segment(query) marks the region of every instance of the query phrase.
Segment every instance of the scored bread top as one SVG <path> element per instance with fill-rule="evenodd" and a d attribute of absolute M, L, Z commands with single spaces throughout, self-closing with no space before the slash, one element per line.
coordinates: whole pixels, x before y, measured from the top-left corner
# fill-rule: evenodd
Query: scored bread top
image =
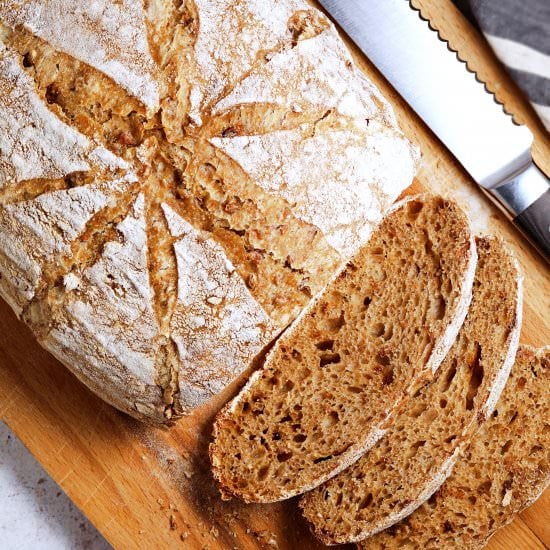
<path fill-rule="evenodd" d="M 522 283 L 518 265 L 501 241 L 495 238 L 477 238 L 478 259 L 472 300 L 468 314 L 454 344 L 441 365 L 433 382 L 418 391 L 395 416 L 383 438 L 350 468 L 303 497 L 301 506 L 316 535 L 327 544 L 356 542 L 384 529 L 407 516 L 429 498 L 445 480 L 471 436 L 491 413 L 508 377 L 518 346 L 522 312 Z"/>
<path fill-rule="evenodd" d="M 476 261 L 475 247 L 467 218 L 455 203 L 436 196 L 423 196 L 400 202 L 382 222 L 365 246 L 360 249 L 277 342 L 268 356 L 262 369 L 255 373 L 240 394 L 219 413 L 214 426 L 214 439 L 210 450 L 213 471 L 224 495 L 237 496 L 247 501 L 267 502 L 285 499 L 315 487 L 351 464 L 383 435 L 384 423 L 395 408 L 417 384 L 431 377 L 451 345 L 464 319 L 470 299 Z"/>
<path fill-rule="evenodd" d="M 358 71 L 330 20 L 301 0 L 215 0 L 91 2 L 62 0 L 0 3 L 0 292 L 43 344 L 101 397 L 137 418 L 163 423 L 202 404 L 236 378 L 327 282 L 345 257 L 365 241 L 382 216 L 413 178 L 417 154 L 398 129 L 389 104 Z"/>
<path fill-rule="evenodd" d="M 550 346 L 537 350 L 525 345 L 520 345 L 510 377 L 492 415 L 476 434 L 448 479 L 430 499 L 406 519 L 360 544 L 360 548 L 372 550 L 457 548 L 463 550 L 482 549 L 495 531 L 512 521 L 516 514 L 534 502 L 550 484 L 550 402 L 548 398 L 548 389 L 550 382 Z"/>

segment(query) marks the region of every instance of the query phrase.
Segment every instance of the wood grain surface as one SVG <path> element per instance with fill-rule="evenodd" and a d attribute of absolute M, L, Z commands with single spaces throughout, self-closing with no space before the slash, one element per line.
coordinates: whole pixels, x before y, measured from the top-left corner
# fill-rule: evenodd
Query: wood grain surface
<path fill-rule="evenodd" d="M 0 416 L 116 549 L 182 548 L 239 549 L 275 548 L 303 550 L 322 547 L 309 533 L 294 500 L 275 505 L 244 505 L 237 502 L 222 503 L 210 474 L 207 453 L 212 417 L 224 401 L 234 393 L 236 386 L 170 430 L 153 429 L 139 424 L 119 413 L 94 396 L 51 356 L 37 345 L 28 330 L 18 321 L 5 303 L 0 302 Z M 362 55 L 352 48 L 359 63 L 393 104 L 402 127 L 410 139 L 420 145 L 423 157 L 419 174 L 409 192 L 431 190 L 456 199 L 469 211 L 478 230 L 502 235 L 515 251 L 525 274 L 525 302 L 522 341 L 537 346 L 550 343 L 550 281 L 548 268 L 516 231 L 478 190 L 460 166 Z M 447 0 L 424 0 L 418 3 L 441 31 L 520 122 L 528 124 L 535 136 L 534 156 L 542 169 L 550 174 L 550 138 L 516 87 L 500 66 L 482 39 Z M 488 547 L 493 550 L 536 549 L 550 547 L 550 495 L 548 491 L 540 500 L 492 539 Z"/>

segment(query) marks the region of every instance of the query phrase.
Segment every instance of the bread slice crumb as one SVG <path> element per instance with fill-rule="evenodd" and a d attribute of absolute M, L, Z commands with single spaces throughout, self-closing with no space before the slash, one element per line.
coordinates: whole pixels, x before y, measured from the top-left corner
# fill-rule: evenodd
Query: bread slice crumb
<path fill-rule="evenodd" d="M 421 196 L 399 203 L 382 222 L 368 243 L 349 261 L 276 344 L 261 370 L 256 373 L 238 396 L 220 412 L 214 426 L 214 441 L 210 448 L 213 471 L 225 497 L 238 496 L 246 501 L 267 502 L 289 498 L 317 486 L 353 463 L 383 435 L 385 422 L 399 404 L 420 384 L 430 379 L 450 347 L 464 319 L 469 302 L 477 257 L 467 218 L 455 203 L 436 196 Z"/>
<path fill-rule="evenodd" d="M 467 317 L 453 346 L 441 366 L 434 382 L 421 389 L 401 410 L 380 442 L 350 468 L 315 490 L 305 495 L 301 502 L 304 514 L 318 537 L 327 544 L 356 542 L 383 530 L 410 514 L 432 495 L 445 480 L 472 435 L 492 412 L 509 375 L 518 348 L 522 309 L 522 279 L 517 262 L 498 238 L 477 238 L 478 261 L 472 300 Z"/>
<path fill-rule="evenodd" d="M 550 384 L 550 346 L 538 350 L 521 344 L 508 383 L 491 417 L 478 432 L 450 477 L 432 497 L 408 518 L 360 544 L 360 548 L 372 550 L 457 548 L 471 550 L 483 548 L 496 531 L 512 521 L 515 515 L 534 502 L 550 484 L 550 403 L 548 399 L 548 388 Z"/>

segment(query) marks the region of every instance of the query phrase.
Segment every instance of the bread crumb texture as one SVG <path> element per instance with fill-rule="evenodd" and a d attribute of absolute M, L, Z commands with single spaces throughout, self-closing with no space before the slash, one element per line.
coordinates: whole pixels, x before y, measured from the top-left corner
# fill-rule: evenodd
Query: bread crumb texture
<path fill-rule="evenodd" d="M 550 381 L 550 347 L 537 350 L 521 344 L 509 380 L 495 409 L 486 423 L 478 431 L 448 479 L 430 499 L 406 519 L 360 544 L 360 548 L 377 550 L 396 549 L 422 549 L 458 548 L 470 550 L 483 548 L 489 539 L 498 529 L 511 522 L 516 514 L 534 502 L 550 484 L 550 406 L 548 398 L 548 389 Z"/>
<path fill-rule="evenodd" d="M 449 474 L 471 436 L 490 415 L 505 384 L 517 350 L 521 323 L 522 283 L 516 261 L 497 238 L 481 238 L 477 240 L 478 259 L 472 300 L 467 317 L 453 346 L 438 370 L 435 380 L 419 390 L 400 411 L 376 446 L 351 467 L 317 489 L 305 495 L 301 503 L 305 516 L 312 525 L 316 535 L 327 543 L 357 542 L 390 526 L 411 513 L 433 494 Z"/>
<path fill-rule="evenodd" d="M 333 26 L 321 13 L 300 0 L 69 1 L 5 0 L 0 5 L 0 294 L 35 332 L 40 342 L 101 397 L 135 417 L 165 424 L 203 403 L 237 377 L 326 284 L 341 262 L 367 239 L 382 216 L 413 178 L 417 153 L 399 131 L 388 103 L 356 67 Z"/>
<path fill-rule="evenodd" d="M 433 196 L 422 196 L 400 203 L 380 224 L 367 243 L 348 262 L 275 345 L 261 370 L 256 372 L 240 394 L 220 412 L 215 423 L 211 455 L 214 474 L 226 496 L 238 496 L 247 501 L 269 502 L 288 498 L 317 486 L 354 462 L 384 434 L 388 417 L 425 381 L 430 379 L 458 332 L 470 300 L 476 259 L 475 245 L 465 216 L 455 203 Z"/>

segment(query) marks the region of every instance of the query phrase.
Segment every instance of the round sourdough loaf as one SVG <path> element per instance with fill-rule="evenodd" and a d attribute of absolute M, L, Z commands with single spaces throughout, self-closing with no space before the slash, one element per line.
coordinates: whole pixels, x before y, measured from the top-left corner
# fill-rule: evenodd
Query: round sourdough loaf
<path fill-rule="evenodd" d="M 236 378 L 327 282 L 339 264 L 366 240 L 382 215 L 413 178 L 416 152 L 398 130 L 390 106 L 356 68 L 333 26 L 322 14 L 300 0 L 118 0 L 28 0 L 5 0 L 0 5 L 0 294 L 33 329 L 40 342 L 102 398 L 137 418 L 163 423 L 200 405 Z"/>

